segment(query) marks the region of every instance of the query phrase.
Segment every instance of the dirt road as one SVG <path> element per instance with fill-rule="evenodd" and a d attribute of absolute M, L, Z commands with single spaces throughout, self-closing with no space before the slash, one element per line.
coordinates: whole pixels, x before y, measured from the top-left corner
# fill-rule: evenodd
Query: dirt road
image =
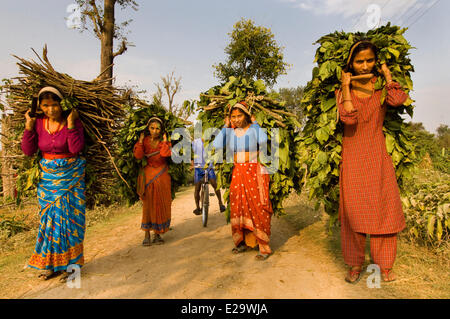
<path fill-rule="evenodd" d="M 364 277 L 358 285 L 349 285 L 343 280 L 346 269 L 339 254 L 322 243 L 319 239 L 326 237 L 324 224 L 317 216 L 300 226 L 292 220 L 304 207 L 295 201 L 286 205 L 291 217 L 273 218 L 272 227 L 271 246 L 274 252 L 266 261 L 255 260 L 256 250 L 236 255 L 230 252 L 233 247 L 230 225 L 226 224 L 224 216 L 219 212 L 217 199 L 212 196 L 212 211 L 208 225 L 205 229 L 201 223 L 201 217 L 191 214 L 194 207 L 193 194 L 193 187 L 177 194 L 172 207 L 172 230 L 163 236 L 166 244 L 147 247 L 141 245 L 144 233 L 139 230 L 140 220 L 140 207 L 135 207 L 135 212 L 120 222 L 93 232 L 87 232 L 85 243 L 85 265 L 82 269 L 81 288 L 70 288 L 54 279 L 44 282 L 40 282 L 20 297 L 25 298 L 242 298 L 374 298 L 374 289 L 368 289 Z"/>

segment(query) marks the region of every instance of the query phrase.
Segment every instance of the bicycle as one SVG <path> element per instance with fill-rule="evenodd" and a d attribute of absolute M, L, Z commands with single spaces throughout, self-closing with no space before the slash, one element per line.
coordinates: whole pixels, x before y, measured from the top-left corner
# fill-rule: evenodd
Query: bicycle
<path fill-rule="evenodd" d="M 200 194 L 200 201 L 203 227 L 207 226 L 208 219 L 209 203 L 209 197 L 215 195 L 215 193 L 209 193 L 209 170 L 212 168 L 206 168 L 201 187 Z"/>

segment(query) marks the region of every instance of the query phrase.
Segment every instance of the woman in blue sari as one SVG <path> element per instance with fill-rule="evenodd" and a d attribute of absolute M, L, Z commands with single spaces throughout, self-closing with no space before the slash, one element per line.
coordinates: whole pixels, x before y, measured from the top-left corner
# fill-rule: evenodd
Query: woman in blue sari
<path fill-rule="evenodd" d="M 40 222 L 35 249 L 27 266 L 44 271 L 39 276 L 46 280 L 58 274 L 62 274 L 61 281 L 65 281 L 68 276 L 67 268 L 72 265 L 82 266 L 84 262 L 83 251 L 83 244 L 85 229 L 85 160 L 77 155 L 84 148 L 84 138 L 83 127 L 76 110 L 72 110 L 66 118 L 63 114 L 60 102 L 63 98 L 62 94 L 54 87 L 45 87 L 38 94 L 39 106 L 43 112 L 43 116 L 31 117 L 29 111 L 25 114 L 26 122 L 21 146 L 23 151 L 26 155 L 31 156 L 40 150 L 43 158 L 39 161 L 40 175 L 37 192 L 40 208 Z"/>

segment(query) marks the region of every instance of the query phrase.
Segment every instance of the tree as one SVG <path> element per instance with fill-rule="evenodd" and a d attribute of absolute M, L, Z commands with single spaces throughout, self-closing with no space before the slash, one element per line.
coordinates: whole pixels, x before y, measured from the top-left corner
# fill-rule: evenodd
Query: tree
<path fill-rule="evenodd" d="M 289 88 L 280 88 L 278 93 L 280 94 L 281 100 L 286 101 L 286 107 L 288 111 L 293 113 L 297 115 L 299 122 L 303 125 L 305 121 L 304 115 L 301 107 L 300 106 L 303 95 L 304 87 L 300 86 L 293 88 L 295 87 Z"/>
<path fill-rule="evenodd" d="M 225 49 L 227 57 L 226 61 L 212 66 L 215 70 L 214 75 L 221 81 L 226 82 L 230 76 L 242 77 L 250 79 L 263 79 L 269 87 L 274 85 L 278 76 L 286 73 L 286 71 L 289 65 L 283 61 L 282 47 L 277 44 L 270 29 L 260 26 L 256 26 L 252 20 L 246 20 L 243 18 L 235 24 L 232 32 L 230 34 L 230 42 Z"/>
<path fill-rule="evenodd" d="M 409 122 L 411 123 L 407 123 L 408 129 L 412 134 L 415 138 L 416 150 L 418 156 L 417 158 L 420 162 L 427 152 L 433 158 L 435 154 L 439 154 L 439 150 L 435 142 L 433 134 L 428 132 L 425 128 L 421 122 L 417 123 Z"/>
<path fill-rule="evenodd" d="M 176 78 L 173 70 L 171 73 L 161 78 L 162 83 L 155 84 L 157 90 L 153 97 L 153 103 L 160 105 L 164 107 L 170 112 L 181 119 L 185 120 L 191 115 L 192 115 L 194 110 L 193 103 L 186 101 L 181 105 L 175 104 L 174 99 L 176 94 L 180 92 L 181 88 L 181 77 Z M 163 96 L 167 97 L 167 106 L 164 105 L 163 100 Z"/>
<path fill-rule="evenodd" d="M 448 126 L 448 125 L 441 124 L 437 129 L 437 136 L 438 144 L 440 148 L 444 148 L 449 151 L 450 147 L 450 129 Z"/>
<path fill-rule="evenodd" d="M 98 78 L 103 79 L 109 79 L 110 84 L 112 84 L 113 70 L 113 62 L 116 57 L 124 53 L 131 44 L 127 39 L 125 29 L 132 21 L 132 18 L 116 25 L 115 18 L 115 5 L 119 4 L 123 10 L 130 5 L 136 12 L 138 5 L 135 0 L 103 0 L 103 8 L 98 0 L 76 0 L 81 9 L 81 21 L 82 23 L 81 32 L 92 28 L 95 35 L 101 42 L 101 54 L 100 73 Z M 114 39 L 121 43 L 114 53 Z"/>
<path fill-rule="evenodd" d="M 450 132 L 448 126 L 441 124 L 437 130 L 437 137 L 425 129 L 422 123 L 410 123 L 407 123 L 408 131 L 415 137 L 414 141 L 416 145 L 417 161 L 420 162 L 428 154 L 432 161 L 434 168 L 447 173 L 450 173 L 450 164 L 448 152 L 444 150 L 446 148 L 445 145 L 446 138 L 448 143 Z"/>

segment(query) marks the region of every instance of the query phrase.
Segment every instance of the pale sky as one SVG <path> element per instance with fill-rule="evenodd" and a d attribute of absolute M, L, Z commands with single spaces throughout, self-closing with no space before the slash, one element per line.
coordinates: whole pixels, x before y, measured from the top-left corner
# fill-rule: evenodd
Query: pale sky
<path fill-rule="evenodd" d="M 129 26 L 129 40 L 135 44 L 125 54 L 115 59 L 116 85 L 133 85 L 142 90 L 147 90 L 149 96 L 155 92 L 155 85 L 161 77 L 175 70 L 175 75 L 182 78 L 182 90 L 177 99 L 178 104 L 187 99 L 197 99 L 201 92 L 219 83 L 213 76 L 212 65 L 225 59 L 224 49 L 229 41 L 228 33 L 232 31 L 233 24 L 242 17 L 254 20 L 256 24 L 270 28 L 279 44 L 284 47 L 285 61 L 292 65 L 287 74 L 279 78 L 275 88 L 303 86 L 310 80 L 316 46 L 311 45 L 323 35 L 339 30 L 350 31 L 367 31 L 377 13 L 370 5 L 378 5 L 382 25 L 389 21 L 394 24 L 409 28 L 404 37 L 416 48 L 410 55 L 416 72 L 411 75 L 415 86 L 411 97 L 417 101 L 413 121 L 424 123 L 425 128 L 434 133 L 439 124 L 450 125 L 449 104 L 446 94 L 450 87 L 450 23 L 447 16 L 450 11 L 450 1 L 446 0 L 199 0 L 180 0 L 148 1 L 138 0 L 139 11 L 116 9 L 118 22 L 132 18 L 133 22 Z M 67 27 L 65 18 L 70 17 L 67 8 L 74 0 L 17 0 L 13 1 L 2 1 L 2 9 L 0 13 L 0 29 L 1 37 L 0 52 L 1 78 L 10 78 L 18 75 L 18 68 L 12 54 L 27 58 L 35 58 L 31 48 L 41 53 L 43 45 L 47 43 L 49 59 L 58 72 L 67 73 L 76 79 L 91 80 L 99 74 L 100 44 L 91 32 L 80 33 Z"/>

